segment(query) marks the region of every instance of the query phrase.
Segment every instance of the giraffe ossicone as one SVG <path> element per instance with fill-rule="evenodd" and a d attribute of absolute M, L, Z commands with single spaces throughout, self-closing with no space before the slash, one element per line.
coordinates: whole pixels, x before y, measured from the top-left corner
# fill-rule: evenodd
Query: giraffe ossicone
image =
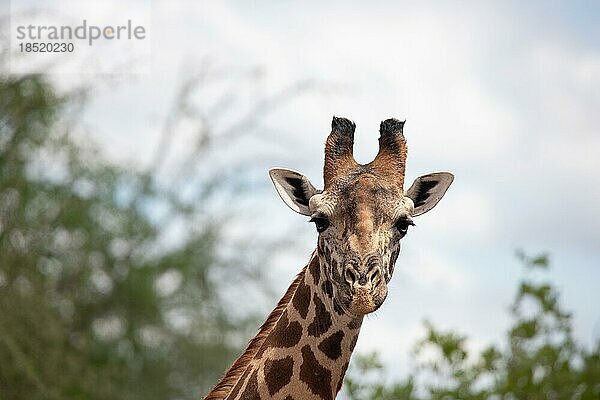
<path fill-rule="evenodd" d="M 385 300 L 400 248 L 400 242 L 413 223 L 413 218 L 432 209 L 443 196 L 453 180 L 453 175 L 445 171 L 418 177 L 408 190 L 403 190 L 407 149 L 403 132 L 404 122 L 393 118 L 380 122 L 379 153 L 372 162 L 362 165 L 353 160 L 353 149 L 355 124 L 348 119 L 333 117 L 331 132 L 326 140 L 323 176 L 325 186 L 319 191 L 302 173 L 282 168 L 270 169 L 269 174 L 280 197 L 293 211 L 310 217 L 318 232 L 317 246 L 308 263 L 297 276 L 244 352 L 206 396 L 204 400 L 333 400 L 341 388 L 350 357 L 356 343 L 364 315 L 376 311 Z"/>

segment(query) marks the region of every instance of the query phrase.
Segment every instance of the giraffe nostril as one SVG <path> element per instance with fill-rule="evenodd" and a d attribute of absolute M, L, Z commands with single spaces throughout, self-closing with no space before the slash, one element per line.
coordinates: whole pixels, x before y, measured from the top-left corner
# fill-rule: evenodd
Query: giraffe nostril
<path fill-rule="evenodd" d="M 373 287 L 376 287 L 380 282 L 381 284 L 381 269 L 377 266 L 373 268 L 372 268 L 367 275 L 367 278 Z"/>
<path fill-rule="evenodd" d="M 377 287 L 381 282 L 382 281 L 381 276 L 381 272 L 380 268 L 377 268 L 373 274 L 371 278 L 372 285 L 373 287 Z"/>
<path fill-rule="evenodd" d="M 354 284 L 358 279 L 358 275 L 356 271 L 355 271 L 353 267 L 350 266 L 346 268 L 345 275 L 346 282 L 351 286 L 355 285 Z"/>

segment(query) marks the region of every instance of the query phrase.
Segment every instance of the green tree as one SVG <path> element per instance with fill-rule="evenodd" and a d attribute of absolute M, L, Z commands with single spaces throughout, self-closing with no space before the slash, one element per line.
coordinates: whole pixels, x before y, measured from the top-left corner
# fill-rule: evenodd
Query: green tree
<path fill-rule="evenodd" d="M 179 165 L 186 175 L 175 184 L 158 168 L 164 163 L 157 160 L 147 172 L 109 162 L 88 143 L 90 135 L 78 135 L 78 116 L 86 99 L 86 90 L 60 95 L 44 75 L 16 77 L 0 74 L 0 399 L 198 399 L 216 381 L 248 337 L 247 331 L 256 327 L 257 319 L 232 316 L 226 307 L 233 288 L 225 277 L 236 275 L 235 285 L 249 281 L 256 292 L 256 266 L 270 247 L 241 247 L 245 262 L 223 242 L 222 220 L 233 217 L 213 218 L 211 204 L 232 202 L 240 187 L 233 178 L 240 170 L 235 168 L 192 179 L 198 167 L 194 162 L 199 154 L 208 157 L 214 136 L 210 129 L 200 130 L 191 156 Z M 186 99 L 193 86 L 183 84 L 176 109 L 190 119 L 195 118 Z M 172 226 L 178 227 L 178 244 L 167 245 L 164 240 Z M 167 122 L 168 134 L 175 134 L 177 115 Z M 187 187 L 180 182 L 192 181 Z"/>
<path fill-rule="evenodd" d="M 571 315 L 559 304 L 559 293 L 552 284 L 528 277 L 521 281 L 510 309 L 512 320 L 504 346 L 490 346 L 478 354 L 470 355 L 465 345 L 466 337 L 451 331 L 445 332 L 438 330 L 430 323 L 426 322 L 426 336 L 414 347 L 417 360 L 427 348 L 438 355 L 433 360 L 417 362 L 417 372 L 403 381 L 390 383 L 386 382 L 384 369 L 375 354 L 359 357 L 357 365 L 348 375 L 345 386 L 350 399 L 541 399 L 600 399 L 600 342 L 591 350 L 577 343 L 573 337 Z M 528 270 L 544 270 L 549 268 L 549 257 L 544 254 L 532 258 L 519 251 L 517 255 Z"/>

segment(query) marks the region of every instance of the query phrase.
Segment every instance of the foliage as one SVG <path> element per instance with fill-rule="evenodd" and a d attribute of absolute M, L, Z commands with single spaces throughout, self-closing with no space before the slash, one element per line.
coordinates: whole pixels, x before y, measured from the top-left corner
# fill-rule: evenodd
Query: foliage
<path fill-rule="evenodd" d="M 357 368 L 350 372 L 345 383 L 349 399 L 541 399 L 600 399 L 600 342 L 593 350 L 577 344 L 572 334 L 571 315 L 561 307 L 557 289 L 548 282 L 538 282 L 530 276 L 521 281 L 510 309 L 512 324 L 507 333 L 507 341 L 504 347 L 491 346 L 477 354 L 469 354 L 466 345 L 466 337 L 453 332 L 444 332 L 437 329 L 430 323 L 426 322 L 426 336 L 416 345 L 415 352 L 417 359 L 423 359 L 425 354 L 437 354 L 434 358 L 417 361 L 417 372 L 404 381 L 387 383 L 383 367 L 375 354 L 359 357 Z M 529 270 L 548 270 L 550 258 L 545 254 L 530 258 L 520 251 L 517 256 Z"/>
<path fill-rule="evenodd" d="M 189 187 L 165 184 L 155 169 L 140 171 L 107 161 L 88 144 L 89 135 L 78 135 L 77 119 L 85 99 L 85 91 L 60 96 L 45 76 L 8 77 L 0 76 L 0 399 L 196 399 L 213 384 L 238 352 L 249 329 L 256 326 L 256 320 L 235 318 L 226 309 L 232 288 L 227 286 L 225 276 L 238 276 L 236 282 L 253 281 L 251 271 L 262 255 L 245 250 L 244 256 L 251 258 L 240 264 L 235 253 L 223 246 L 220 219 L 212 217 L 209 208 L 211 198 L 230 202 L 236 190 L 223 175 L 211 175 Z M 204 130 L 195 150 L 207 154 L 212 131 Z M 176 227 L 178 243 L 165 244 L 166 233 Z M 193 171 L 196 165 L 186 160 L 185 172 Z"/>

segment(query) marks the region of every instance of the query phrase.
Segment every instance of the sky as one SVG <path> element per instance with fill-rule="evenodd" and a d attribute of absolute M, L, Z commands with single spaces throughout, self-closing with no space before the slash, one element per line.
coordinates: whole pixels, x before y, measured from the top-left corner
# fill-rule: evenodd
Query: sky
<path fill-rule="evenodd" d="M 253 230 L 298 232 L 293 251 L 278 259 L 270 273 L 275 291 L 283 293 L 288 283 L 307 260 L 316 240 L 312 226 L 284 206 L 269 185 L 266 167 L 285 166 L 305 173 L 318 188 L 322 186 L 323 145 L 333 115 L 347 117 L 356 122 L 355 159 L 366 164 L 376 153 L 379 122 L 390 117 L 406 119 L 405 134 L 408 143 L 407 184 L 420 175 L 436 171 L 452 171 L 457 178 L 437 208 L 416 220 L 417 225 L 404 240 L 387 301 L 380 311 L 366 319 L 357 347 L 358 352 L 379 351 L 392 376 L 403 376 L 410 368 L 410 349 L 423 333 L 424 318 L 441 328 L 457 330 L 469 336 L 468 347 L 477 350 L 491 343 L 500 343 L 509 323 L 508 307 L 524 270 L 513 255 L 519 247 L 532 254 L 548 250 L 553 265 L 547 277 L 559 287 L 565 307 L 574 312 L 575 335 L 588 346 L 600 337 L 600 158 L 600 3 L 593 1 L 374 2 L 346 1 L 342 2 L 154 1 L 150 3 L 122 2 L 133 10 L 150 8 L 152 49 L 149 72 L 118 77 L 118 84 L 101 86 L 92 94 L 85 118 L 92 136 L 112 159 L 147 163 L 159 145 L 160 123 L 175 96 L 179 82 L 206 67 L 234 71 L 256 71 L 257 80 L 236 87 L 244 101 L 279 92 L 299 82 L 312 82 L 311 88 L 277 105 L 261 119 L 260 129 L 270 133 L 272 142 L 266 152 L 264 139 L 249 137 L 234 158 L 259 150 L 265 170 L 258 199 L 247 204 L 268 216 Z M 186 146 L 184 135 L 173 140 L 181 150 Z M 78 77 L 64 75 L 58 78 L 65 85 Z"/>

